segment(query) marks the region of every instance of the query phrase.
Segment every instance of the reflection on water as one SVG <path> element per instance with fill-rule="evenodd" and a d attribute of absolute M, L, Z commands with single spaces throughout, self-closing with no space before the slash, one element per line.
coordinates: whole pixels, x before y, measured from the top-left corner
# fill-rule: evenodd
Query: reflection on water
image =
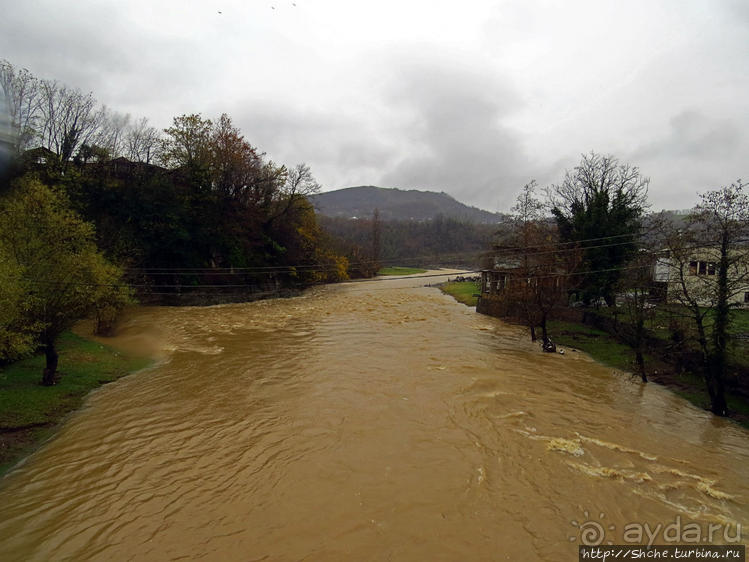
<path fill-rule="evenodd" d="M 49 443 L 4 480 L 0 491 L 0 558 L 4 560 L 165 560 L 188 559 L 227 560 L 573 560 L 582 531 L 595 523 L 616 543 L 627 524 L 667 525 L 675 521 L 729 526 L 749 523 L 749 433 L 697 409 L 657 385 L 644 386 L 576 354 L 543 355 L 519 329 L 476 313 L 416 279 L 352 283 L 313 290 L 300 298 L 204 308 L 150 308 L 133 310 L 114 344 L 146 350 L 160 358 L 158 365 L 98 390 Z"/>

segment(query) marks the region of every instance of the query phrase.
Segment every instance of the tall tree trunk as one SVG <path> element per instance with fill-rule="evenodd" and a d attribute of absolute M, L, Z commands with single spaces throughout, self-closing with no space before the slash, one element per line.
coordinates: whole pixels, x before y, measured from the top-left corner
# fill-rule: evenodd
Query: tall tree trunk
<path fill-rule="evenodd" d="M 728 416 L 724 387 L 726 363 L 727 332 L 729 320 L 728 285 L 728 234 L 724 232 L 721 239 L 720 258 L 718 270 L 718 295 L 713 328 L 713 352 L 710 359 L 710 364 L 712 379 L 711 408 L 714 414 L 721 416 Z"/>
<path fill-rule="evenodd" d="M 547 341 L 548 337 L 547 324 L 547 317 L 546 313 L 542 313 L 541 320 L 540 324 L 542 329 L 542 337 L 544 342 Z"/>
<path fill-rule="evenodd" d="M 47 336 L 44 338 L 45 342 L 45 353 L 46 365 L 43 371 L 41 384 L 45 386 L 51 386 L 57 383 L 57 371 L 59 356 L 56 349 L 54 339 L 55 338 Z"/>
<path fill-rule="evenodd" d="M 648 379 L 645 371 L 644 358 L 643 354 L 640 348 L 636 348 L 636 362 L 639 374 L 643 382 L 647 383 Z"/>
<path fill-rule="evenodd" d="M 645 333 L 644 324 L 644 315 L 643 311 L 645 302 L 643 300 L 637 302 L 637 316 L 635 338 L 635 351 L 637 368 L 643 382 L 648 382 L 647 376 L 645 371 L 644 356 L 642 351 L 643 347 Z M 635 297 L 639 299 L 644 297 L 641 295 Z"/>
<path fill-rule="evenodd" d="M 697 323 L 698 329 L 698 340 L 703 356 L 703 366 L 704 378 L 711 403 L 711 411 L 715 414 L 721 416 L 727 416 L 727 407 L 724 393 L 723 372 L 725 368 L 724 358 L 709 349 L 708 342 L 703 322 L 700 318 Z"/>
<path fill-rule="evenodd" d="M 719 360 L 713 359 L 711 367 L 713 368 L 711 379 L 708 383 L 710 397 L 711 399 L 711 411 L 716 415 L 724 417 L 728 415 L 727 403 L 725 397 L 724 379 L 719 373 L 725 368 L 720 366 Z"/>
<path fill-rule="evenodd" d="M 380 268 L 381 244 L 381 236 L 382 228 L 379 209 L 375 208 L 372 221 L 372 257 L 374 273 L 376 274 Z"/>

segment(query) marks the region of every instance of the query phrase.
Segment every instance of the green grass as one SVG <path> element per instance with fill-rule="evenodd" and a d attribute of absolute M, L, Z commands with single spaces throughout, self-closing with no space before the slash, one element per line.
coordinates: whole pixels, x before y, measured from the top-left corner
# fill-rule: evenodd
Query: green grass
<path fill-rule="evenodd" d="M 408 275 L 424 273 L 428 270 L 418 268 L 414 268 L 393 266 L 394 267 L 386 267 L 382 268 L 378 271 L 377 275 L 387 276 L 388 275 Z"/>
<path fill-rule="evenodd" d="M 605 332 L 583 324 L 553 320 L 547 324 L 550 337 L 560 346 L 572 347 L 583 351 L 599 362 L 618 369 L 628 371 L 633 369 L 633 352 L 629 346 L 620 342 L 614 337 Z"/>
<path fill-rule="evenodd" d="M 58 346 L 60 355 L 59 368 L 61 379 L 57 385 L 46 387 L 39 385 L 45 360 L 43 354 L 13 363 L 0 370 L 0 474 L 3 473 L 53 432 L 56 425 L 70 412 L 80 407 L 88 393 L 95 388 L 148 365 L 150 360 L 144 358 L 127 356 L 108 347 L 67 332 L 59 338 Z"/>
<path fill-rule="evenodd" d="M 452 296 L 458 301 L 470 307 L 475 307 L 477 303 L 479 290 L 479 282 L 465 281 L 463 282 L 450 282 L 440 285 L 440 288 L 443 292 Z"/>

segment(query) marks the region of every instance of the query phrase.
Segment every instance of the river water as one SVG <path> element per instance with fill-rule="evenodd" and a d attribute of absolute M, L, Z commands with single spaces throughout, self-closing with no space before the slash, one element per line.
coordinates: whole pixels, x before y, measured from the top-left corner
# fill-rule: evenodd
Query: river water
<path fill-rule="evenodd" d="M 157 356 L 158 365 L 101 388 L 70 418 L 55 437 L 0 483 L 0 560 L 576 560 L 578 543 L 601 540 L 621 543 L 659 529 L 655 543 L 695 538 L 695 529 L 716 543 L 733 542 L 740 523 L 749 528 L 749 432 L 696 408 L 658 385 L 644 385 L 570 350 L 563 355 L 542 354 L 521 329 L 479 314 L 424 284 L 433 278 L 382 280 L 322 287 L 298 298 L 202 308 L 139 308 L 130 312 L 113 344 Z"/>

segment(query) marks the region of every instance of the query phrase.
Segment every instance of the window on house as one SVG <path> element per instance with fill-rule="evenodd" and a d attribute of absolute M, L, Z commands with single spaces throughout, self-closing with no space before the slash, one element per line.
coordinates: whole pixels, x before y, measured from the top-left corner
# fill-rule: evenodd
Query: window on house
<path fill-rule="evenodd" d="M 691 261 L 689 264 L 689 274 L 692 275 L 696 275 L 697 273 L 697 266 L 698 262 L 696 261 Z"/>
<path fill-rule="evenodd" d="M 745 303 L 749 303 L 749 292 L 745 292 L 744 295 L 744 301 Z"/>
<path fill-rule="evenodd" d="M 716 263 L 714 262 L 709 262 L 707 265 L 707 274 L 710 275 L 715 275 L 716 273 Z"/>
<path fill-rule="evenodd" d="M 707 263 L 702 261 L 697 263 L 699 263 L 699 275 L 705 275 L 707 272 Z"/>

